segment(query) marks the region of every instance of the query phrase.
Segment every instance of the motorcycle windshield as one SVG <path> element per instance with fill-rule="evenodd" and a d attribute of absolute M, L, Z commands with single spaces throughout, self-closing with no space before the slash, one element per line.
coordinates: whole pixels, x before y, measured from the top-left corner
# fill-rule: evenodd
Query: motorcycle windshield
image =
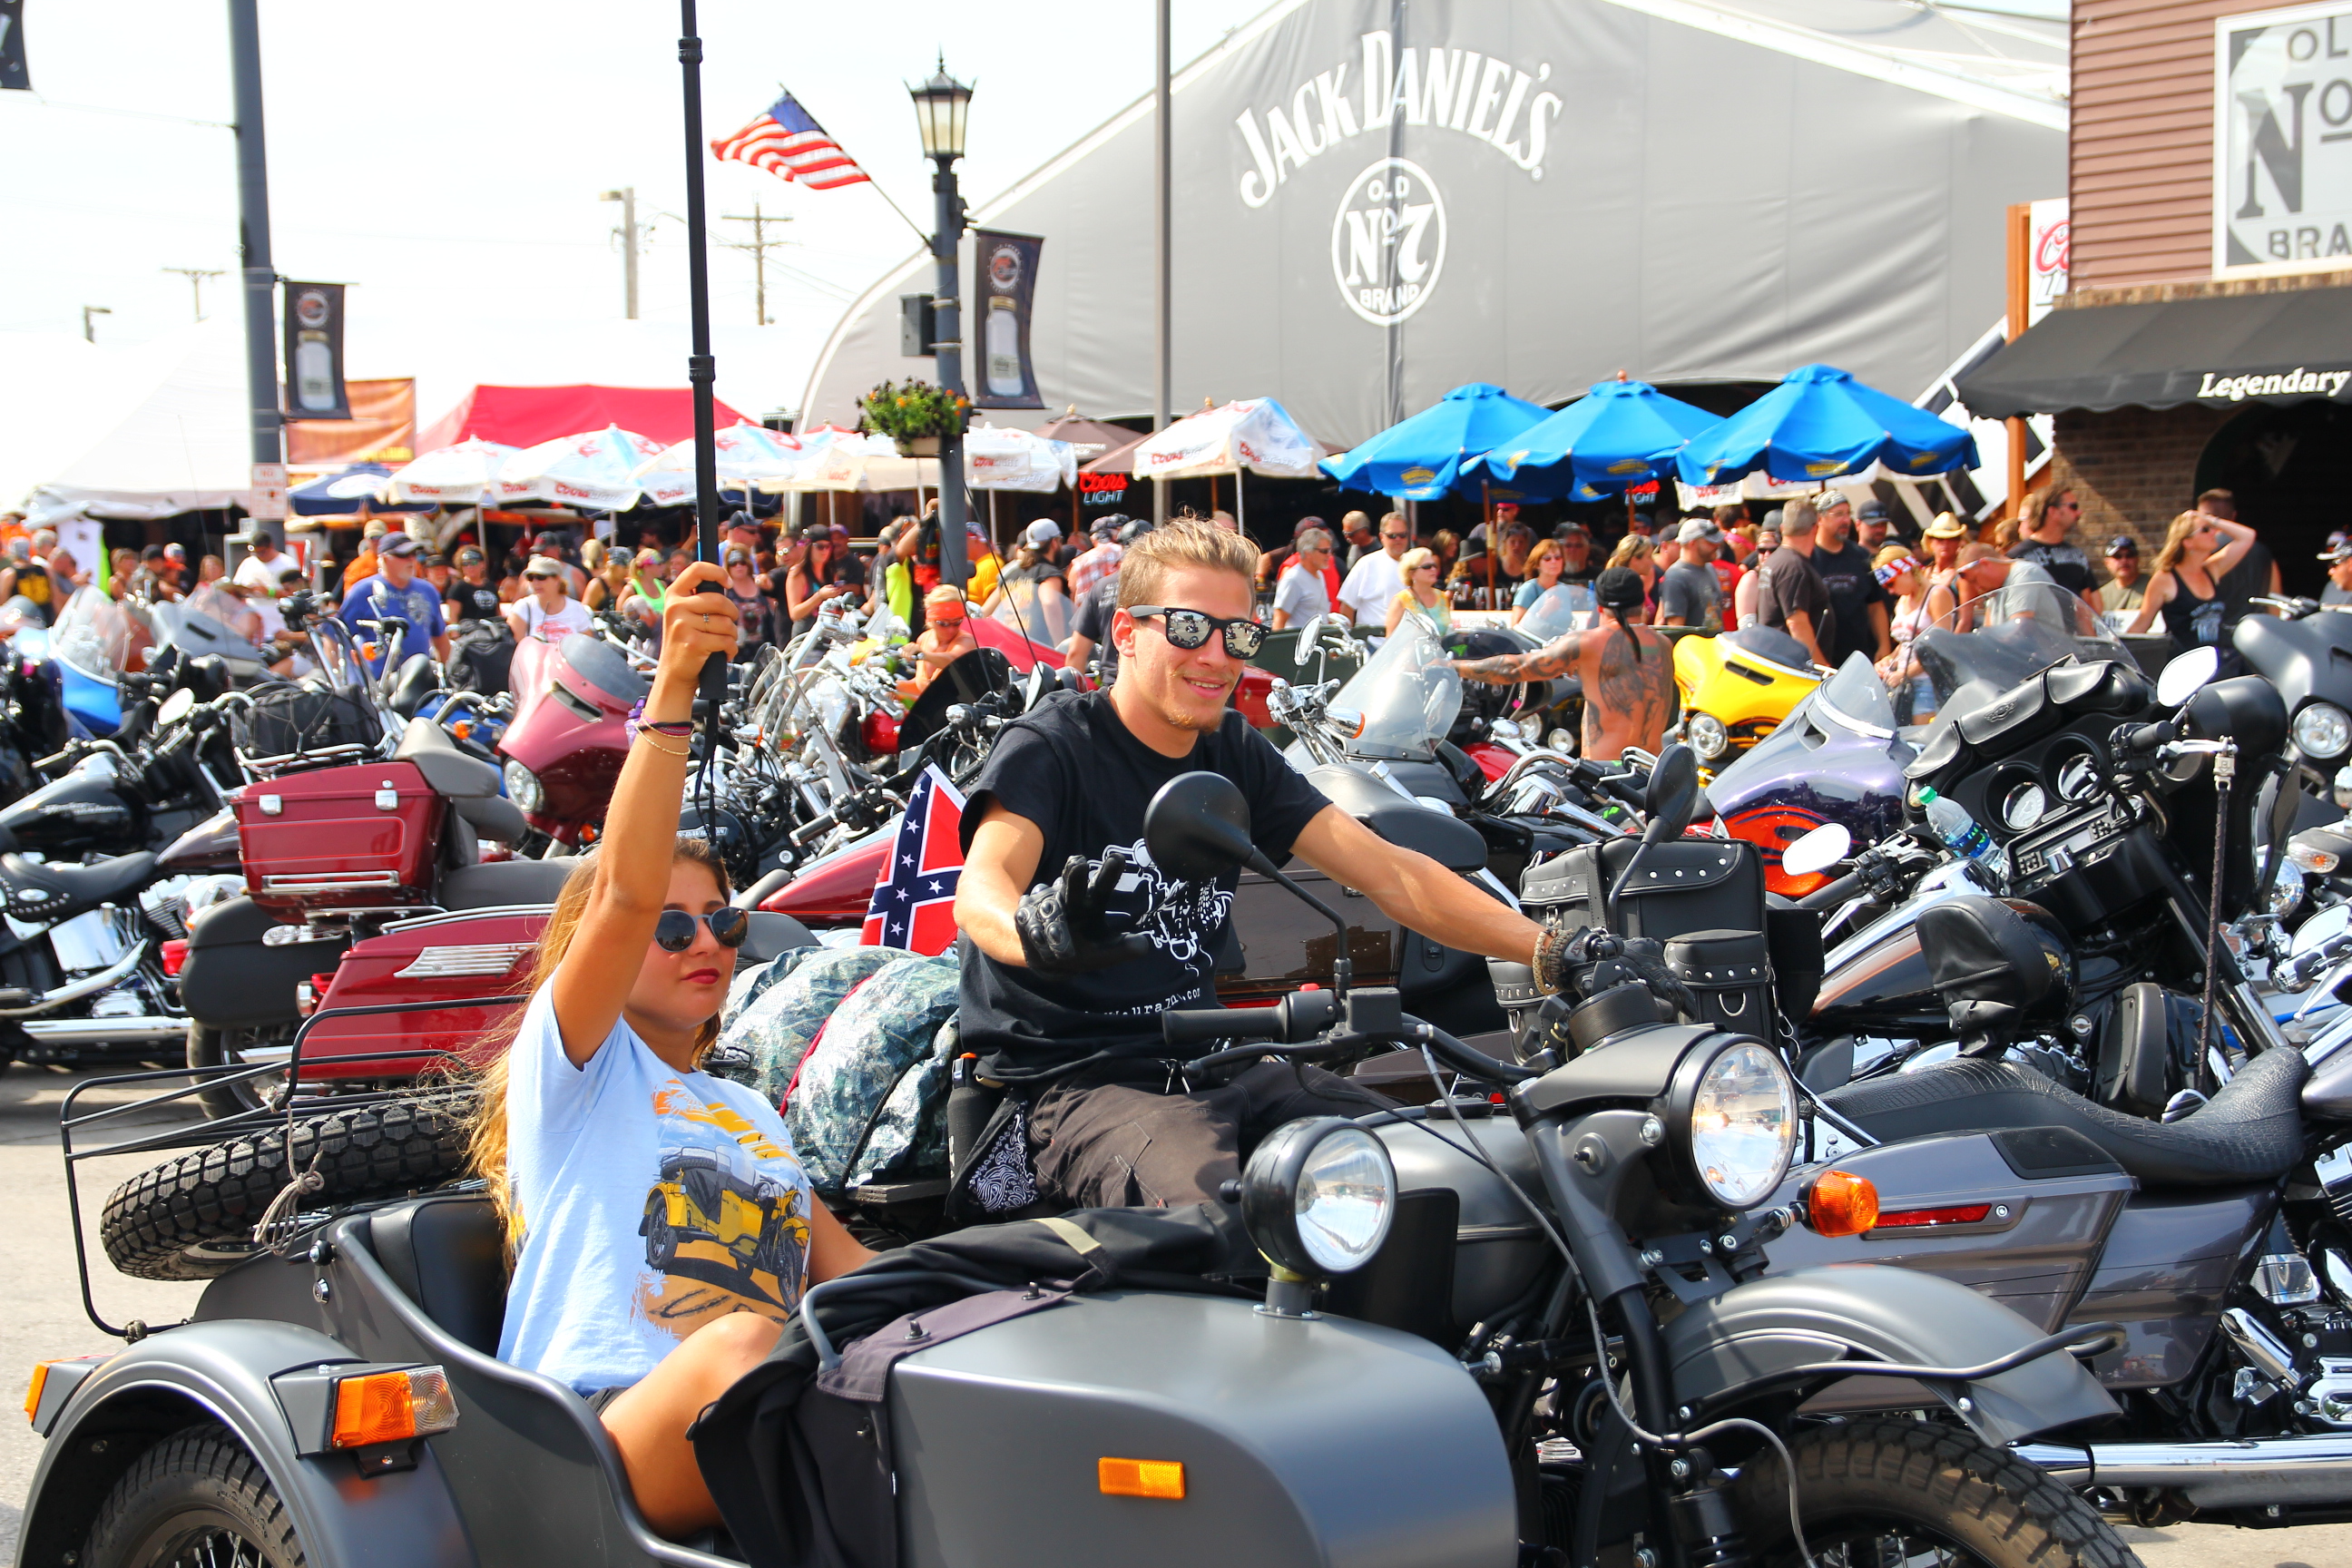
<path fill-rule="evenodd" d="M 1596 606 L 1591 588 L 1587 584 L 1560 584 L 1540 595 L 1514 629 L 1542 646 L 1571 631 L 1590 628 Z"/>
<path fill-rule="evenodd" d="M 76 591 L 61 610 L 48 637 L 51 655 L 85 672 L 108 679 L 126 667 L 135 634 L 129 614 L 105 593 L 94 587 Z"/>
<path fill-rule="evenodd" d="M 1364 726 L 1348 752 L 1370 758 L 1419 759 L 1434 755 L 1435 742 L 1447 734 L 1463 701 L 1462 683 L 1433 625 L 1419 616 L 1408 615 L 1400 621 L 1397 631 L 1335 695 L 1331 707 L 1362 713 Z"/>
<path fill-rule="evenodd" d="M 1720 803 L 1744 802 L 1752 792 L 1751 787 L 1804 774 L 1826 742 L 1857 737 L 1874 742 L 1892 742 L 1897 731 L 1897 718 L 1888 693 L 1868 658 L 1857 651 L 1828 680 L 1807 694 L 1773 731 L 1727 766 L 1709 787 L 1709 795 Z"/>
<path fill-rule="evenodd" d="M 2007 690 L 2058 663 L 2107 661 L 2136 665 L 2136 660 L 2100 616 L 2079 597 L 2052 583 L 2009 585 L 1957 606 L 1920 634 L 1911 646 L 1916 663 L 1933 684 L 1939 709 L 1948 704 L 1954 693 L 1972 684 L 1987 693 Z"/>

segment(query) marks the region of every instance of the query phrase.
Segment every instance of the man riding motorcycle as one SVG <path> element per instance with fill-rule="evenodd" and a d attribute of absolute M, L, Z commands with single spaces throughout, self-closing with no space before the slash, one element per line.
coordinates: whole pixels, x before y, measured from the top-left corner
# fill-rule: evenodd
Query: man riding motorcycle
<path fill-rule="evenodd" d="M 1558 940 L 1423 855 L 1391 846 L 1327 800 L 1226 702 L 1265 631 L 1250 616 L 1255 552 L 1244 537 L 1185 519 L 1140 539 L 1122 560 L 1112 633 L 1123 673 L 1109 693 L 1057 694 L 1007 727 L 974 785 L 962 825 L 967 852 L 954 910 L 961 932 L 961 1045 L 978 1055 L 981 1079 L 1006 1085 L 1024 1104 L 1039 1199 L 1056 1206 L 1178 1205 L 1215 1198 L 1257 1138 L 1296 1117 L 1379 1109 L 1383 1102 L 1327 1072 L 1275 1062 L 1246 1068 L 1223 1083 L 1187 1081 L 1160 1040 L 1160 1014 L 1212 1002 L 1214 958 L 1228 931 L 1235 870 L 1206 885 L 1176 880 L 1153 864 L 1144 844 L 1143 814 L 1157 790 L 1179 774 L 1207 768 L 1233 779 L 1249 801 L 1252 840 L 1276 862 L 1292 855 L 1370 898 L 1384 914 L 1445 945 L 1528 963 Z"/>

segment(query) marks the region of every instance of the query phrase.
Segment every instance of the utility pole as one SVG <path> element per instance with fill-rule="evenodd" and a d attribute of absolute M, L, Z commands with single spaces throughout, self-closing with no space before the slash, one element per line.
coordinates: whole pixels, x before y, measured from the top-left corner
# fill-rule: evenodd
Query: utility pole
<path fill-rule="evenodd" d="M 201 290 L 203 279 L 225 276 L 223 269 L 205 269 L 190 268 L 164 267 L 162 270 L 186 276 L 191 282 L 194 294 L 194 321 L 200 324 L 205 319 L 202 308 Z"/>
<path fill-rule="evenodd" d="M 625 187 L 600 195 L 601 201 L 621 203 L 623 210 L 621 226 L 614 231 L 623 238 L 625 267 L 625 313 L 627 320 L 638 320 L 638 261 L 640 227 L 636 222 L 634 187 Z"/>
<path fill-rule="evenodd" d="M 94 336 L 93 317 L 100 315 L 111 315 L 110 308 L 84 305 L 81 310 L 85 341 L 94 344 Z"/>
<path fill-rule="evenodd" d="M 275 338 L 276 275 L 271 255 L 257 0 L 228 0 L 239 193 L 239 240 L 243 286 L 251 447 L 257 514 L 248 517 L 247 531 L 268 531 L 283 546 L 283 510 L 282 495 L 285 483 L 282 416 Z"/>
<path fill-rule="evenodd" d="M 1172 405 L 1172 212 L 1171 37 L 1171 0 L 1158 0 L 1155 20 L 1156 55 L 1154 110 L 1154 205 L 1156 353 L 1153 425 L 1155 433 L 1168 426 Z M 1155 525 L 1167 522 L 1169 483 L 1164 479 L 1153 479 L 1153 514 Z M 1237 473 L 1236 494 L 1243 480 Z"/>
<path fill-rule="evenodd" d="M 749 242 L 721 241 L 723 247 L 751 251 L 755 264 L 755 306 L 758 324 L 763 326 L 771 324 L 765 313 L 764 292 L 764 253 L 767 248 L 790 243 L 782 239 L 770 240 L 765 237 L 764 225 L 768 223 L 788 223 L 793 220 L 789 216 L 764 215 L 759 203 L 755 202 L 753 215 L 722 215 L 724 221 L 746 222 L 752 226 L 754 238 Z"/>

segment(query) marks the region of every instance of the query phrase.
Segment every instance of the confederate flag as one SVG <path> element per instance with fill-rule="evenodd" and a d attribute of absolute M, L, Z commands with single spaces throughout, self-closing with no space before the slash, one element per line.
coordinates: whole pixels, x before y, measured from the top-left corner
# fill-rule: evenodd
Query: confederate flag
<path fill-rule="evenodd" d="M 963 860 L 959 828 L 966 801 L 937 766 L 926 767 L 910 797 L 892 853 L 876 885 L 861 935 L 861 944 L 898 947 L 927 955 L 940 955 L 953 944 L 958 934 L 952 910 Z"/>

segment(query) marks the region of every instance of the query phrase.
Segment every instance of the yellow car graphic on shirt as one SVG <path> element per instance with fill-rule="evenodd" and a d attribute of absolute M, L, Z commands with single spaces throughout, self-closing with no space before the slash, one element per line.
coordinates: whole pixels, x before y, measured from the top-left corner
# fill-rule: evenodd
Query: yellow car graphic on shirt
<path fill-rule="evenodd" d="M 797 1213 L 799 1190 L 793 1185 L 737 1172 L 723 1154 L 705 1148 L 667 1150 L 656 1184 L 649 1190 L 639 1231 L 646 1242 L 646 1264 L 659 1274 L 692 1279 L 786 1311 L 793 1305 L 808 1241 L 807 1219 Z"/>

